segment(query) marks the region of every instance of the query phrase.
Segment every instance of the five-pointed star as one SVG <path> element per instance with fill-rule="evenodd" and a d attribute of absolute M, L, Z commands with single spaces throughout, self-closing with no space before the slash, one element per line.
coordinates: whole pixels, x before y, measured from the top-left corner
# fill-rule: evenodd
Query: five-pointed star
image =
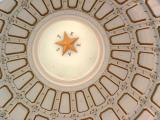
<path fill-rule="evenodd" d="M 76 48 L 74 47 L 74 43 L 80 38 L 71 38 L 66 34 L 68 33 L 64 32 L 64 37 L 62 41 L 56 42 L 56 44 L 62 46 L 63 48 L 63 54 L 61 55 L 63 55 L 69 50 L 76 52 L 77 52 Z"/>

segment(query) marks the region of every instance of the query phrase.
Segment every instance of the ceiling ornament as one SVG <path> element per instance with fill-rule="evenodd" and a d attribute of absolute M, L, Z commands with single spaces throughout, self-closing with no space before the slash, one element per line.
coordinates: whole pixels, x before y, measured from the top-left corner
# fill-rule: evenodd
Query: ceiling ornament
<path fill-rule="evenodd" d="M 160 66 L 159 62 L 160 52 L 159 28 L 160 24 L 159 20 L 160 16 L 160 4 L 159 0 L 0 0 L 0 91 L 0 119 L 5 120 L 156 120 L 160 119 Z"/>

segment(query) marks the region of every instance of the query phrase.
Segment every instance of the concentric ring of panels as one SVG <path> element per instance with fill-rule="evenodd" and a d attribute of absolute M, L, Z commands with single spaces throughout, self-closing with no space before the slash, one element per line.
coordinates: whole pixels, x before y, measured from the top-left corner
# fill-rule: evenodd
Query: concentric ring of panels
<path fill-rule="evenodd" d="M 0 3 L 0 60 L 0 119 L 15 120 L 154 120 L 160 118 L 160 63 L 159 59 L 160 45 L 159 35 L 160 17 L 160 0 L 1 0 Z M 87 88 L 80 90 L 82 91 L 65 92 L 50 88 L 38 80 L 32 71 L 28 63 L 26 46 L 31 33 L 38 22 L 48 15 L 60 10 L 66 10 L 68 9 L 84 12 L 99 22 L 106 31 L 107 35 L 109 36 L 111 53 L 108 66 L 105 72 L 97 82 Z"/>

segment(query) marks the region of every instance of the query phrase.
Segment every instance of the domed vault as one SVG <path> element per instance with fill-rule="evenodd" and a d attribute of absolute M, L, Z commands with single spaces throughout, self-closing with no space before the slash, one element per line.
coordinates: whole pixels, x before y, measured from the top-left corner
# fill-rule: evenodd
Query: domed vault
<path fill-rule="evenodd" d="M 0 120 L 156 120 L 160 119 L 160 63 L 159 59 L 160 45 L 159 30 L 160 22 L 160 0 L 0 0 Z"/>

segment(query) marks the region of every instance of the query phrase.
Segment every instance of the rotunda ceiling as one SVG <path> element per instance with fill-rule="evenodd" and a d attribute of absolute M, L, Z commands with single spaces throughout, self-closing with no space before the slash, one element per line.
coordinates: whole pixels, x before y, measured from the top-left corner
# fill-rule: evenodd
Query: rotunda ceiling
<path fill-rule="evenodd" d="M 160 43 L 160 0 L 0 0 L 0 120 L 159 120 L 160 118 Z"/>

